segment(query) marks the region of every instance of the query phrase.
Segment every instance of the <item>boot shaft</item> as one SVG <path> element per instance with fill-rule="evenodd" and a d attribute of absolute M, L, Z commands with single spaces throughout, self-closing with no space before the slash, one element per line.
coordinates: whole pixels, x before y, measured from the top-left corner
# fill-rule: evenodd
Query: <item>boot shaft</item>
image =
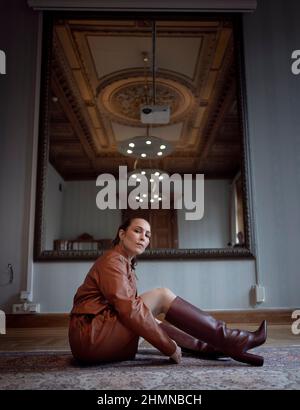
<path fill-rule="evenodd" d="M 239 361 L 259 366 L 263 365 L 263 358 L 258 356 L 247 353 L 247 351 L 264 343 L 266 339 L 266 321 L 262 322 L 259 328 L 256 332 L 252 332 L 236 329 L 231 329 L 226 326 L 225 322 L 216 319 L 207 313 L 191 304 L 180 297 L 176 297 L 172 303 L 165 317 L 167 321 L 192 336 L 211 345 L 216 349 Z"/>

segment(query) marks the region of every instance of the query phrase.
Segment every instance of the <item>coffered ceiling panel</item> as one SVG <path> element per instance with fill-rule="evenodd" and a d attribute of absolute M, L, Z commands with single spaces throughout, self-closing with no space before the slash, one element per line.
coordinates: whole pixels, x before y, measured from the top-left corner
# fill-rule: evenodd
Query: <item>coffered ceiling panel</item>
<path fill-rule="evenodd" d="M 118 72 L 122 70 L 131 70 L 139 68 L 143 65 L 143 53 L 147 53 L 150 57 L 152 54 L 152 40 L 148 33 L 148 36 L 142 36 L 138 37 L 128 36 L 123 37 L 117 36 L 103 36 L 99 35 L 87 36 L 87 41 L 99 80 L 114 72 Z M 202 37 L 195 38 L 191 37 L 182 37 L 178 36 L 173 38 L 165 37 L 160 37 L 156 52 L 156 57 L 159 62 L 159 68 L 162 70 L 169 70 L 174 72 L 178 72 L 190 79 L 193 80 L 195 76 L 196 66 L 200 52 L 202 43 Z"/>
<path fill-rule="evenodd" d="M 233 32 L 230 21 L 160 21 L 156 22 L 155 73 L 155 84 L 153 84 L 152 58 L 153 54 L 153 37 L 152 22 L 143 21 L 59 20 L 55 23 L 53 35 L 53 55 L 51 79 L 50 128 L 50 161 L 65 180 L 95 178 L 99 173 L 108 172 L 118 175 L 118 165 L 127 165 L 130 171 L 136 164 L 136 159 L 121 154 L 117 144 L 136 136 L 155 136 L 172 143 L 174 149 L 168 156 L 158 159 L 139 159 L 139 166 L 157 167 L 168 172 L 194 173 L 203 172 L 208 177 L 232 177 L 240 167 L 241 129 L 237 106 Z M 153 103 L 153 91 L 155 91 L 155 104 L 169 106 L 171 114 L 169 124 L 153 124 L 147 127 L 141 120 L 141 106 Z"/>

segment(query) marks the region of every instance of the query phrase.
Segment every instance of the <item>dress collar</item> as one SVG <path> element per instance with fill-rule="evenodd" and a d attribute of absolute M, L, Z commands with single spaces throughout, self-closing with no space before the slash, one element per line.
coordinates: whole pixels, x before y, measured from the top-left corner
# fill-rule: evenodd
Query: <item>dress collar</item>
<path fill-rule="evenodd" d="M 116 245 L 115 245 L 114 249 L 123 256 L 130 262 L 131 262 L 131 258 L 128 254 L 123 246 L 119 243 Z"/>

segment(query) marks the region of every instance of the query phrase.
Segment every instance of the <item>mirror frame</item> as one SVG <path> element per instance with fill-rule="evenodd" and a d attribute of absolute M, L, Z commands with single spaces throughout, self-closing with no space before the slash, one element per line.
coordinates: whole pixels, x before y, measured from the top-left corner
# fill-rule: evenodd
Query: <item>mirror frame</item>
<path fill-rule="evenodd" d="M 157 13 L 149 12 L 137 13 L 117 12 L 110 13 L 80 12 L 43 12 L 43 27 L 40 106 L 38 153 L 36 197 L 35 229 L 34 236 L 34 261 L 81 261 L 94 260 L 102 254 L 105 250 L 95 251 L 56 251 L 43 249 L 43 241 L 45 230 L 45 223 L 43 217 L 43 211 L 45 207 L 45 193 L 49 147 L 49 101 L 51 66 L 52 44 L 52 34 L 54 19 L 61 18 L 78 18 L 125 19 L 133 18 L 140 19 L 166 19 L 177 20 L 201 18 L 209 18 L 228 19 L 232 20 L 235 42 L 235 50 L 237 73 L 237 87 L 238 109 L 242 130 L 242 165 L 241 169 L 243 200 L 245 245 L 241 247 L 185 249 L 155 249 L 147 250 L 137 259 L 176 259 L 180 260 L 193 259 L 251 259 L 255 258 L 253 209 L 250 185 L 249 147 L 247 117 L 244 57 L 243 46 L 242 13 L 213 13 L 186 13 L 182 12 L 178 15 L 164 12 Z"/>

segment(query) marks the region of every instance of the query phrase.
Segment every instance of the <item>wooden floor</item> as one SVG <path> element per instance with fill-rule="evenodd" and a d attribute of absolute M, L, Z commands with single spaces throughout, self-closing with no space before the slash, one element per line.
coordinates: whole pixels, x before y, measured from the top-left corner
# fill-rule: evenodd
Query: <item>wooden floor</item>
<path fill-rule="evenodd" d="M 68 329 L 64 327 L 59 327 L 55 328 L 51 327 L 52 328 L 8 328 L 6 335 L 0 335 L 0 351 L 48 351 L 68 351 L 70 350 L 68 342 Z M 300 345 L 300 335 L 292 335 L 290 325 L 268 325 L 268 338 L 266 344 L 270 346 L 295 345 Z M 243 324 L 233 324 L 229 327 L 253 330 L 257 327 Z"/>

